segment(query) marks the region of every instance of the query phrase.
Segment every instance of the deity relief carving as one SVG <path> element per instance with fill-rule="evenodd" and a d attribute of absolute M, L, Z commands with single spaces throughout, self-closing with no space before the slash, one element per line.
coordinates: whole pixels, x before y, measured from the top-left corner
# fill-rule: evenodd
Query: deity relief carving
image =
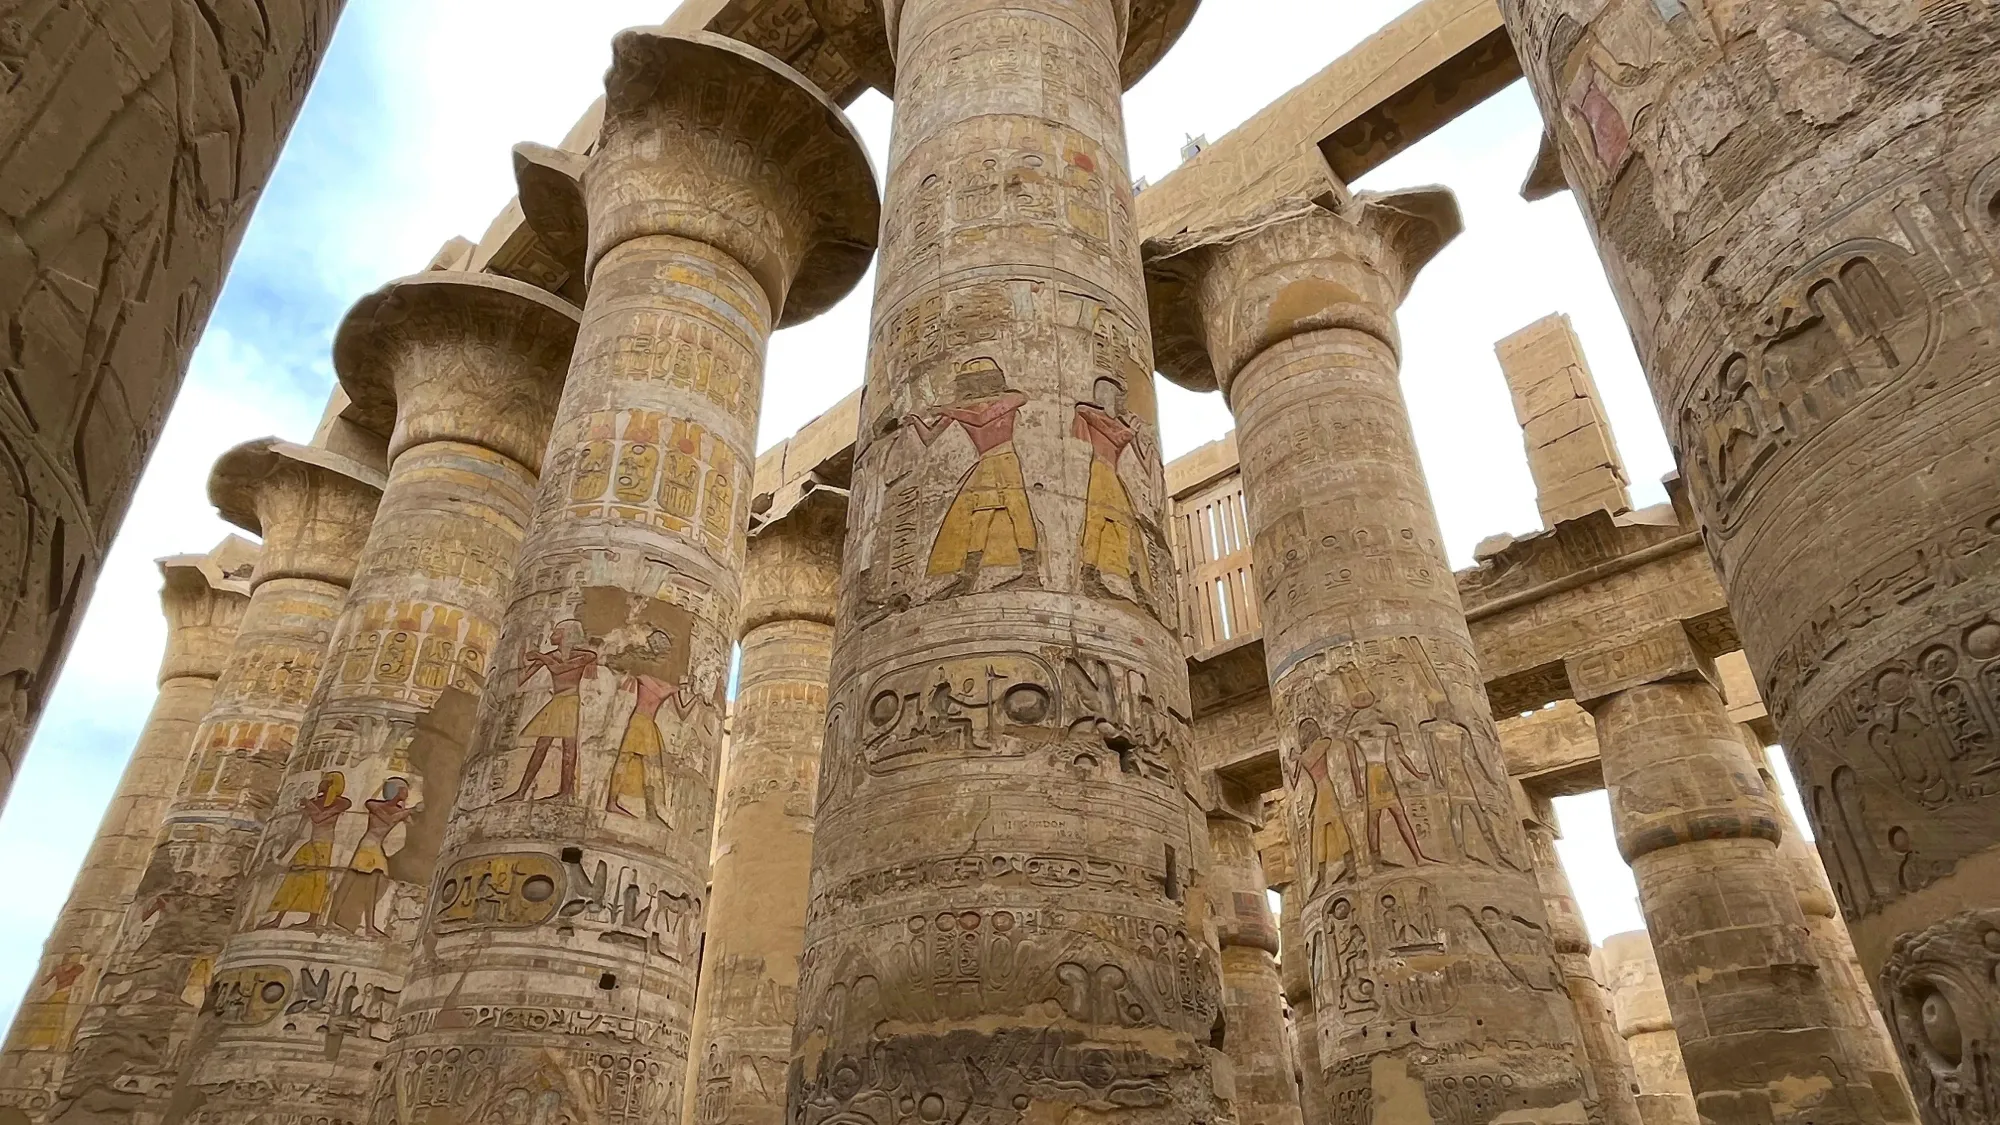
<path fill-rule="evenodd" d="M 2000 1044 L 2000 911 L 1972 909 L 1952 915 L 1923 930 L 1898 938 L 1881 971 L 1880 984 L 1890 1028 L 1902 1052 L 1913 1091 L 1929 1120 L 1946 1125 L 1965 1125 L 1989 1119 L 2000 1105 L 2000 1058 L 1996 1058 L 1996 1044 Z"/>

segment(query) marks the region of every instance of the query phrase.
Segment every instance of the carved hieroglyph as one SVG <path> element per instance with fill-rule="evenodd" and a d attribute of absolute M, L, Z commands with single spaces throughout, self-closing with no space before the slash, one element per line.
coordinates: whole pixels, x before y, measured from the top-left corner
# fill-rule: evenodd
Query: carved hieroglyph
<path fill-rule="evenodd" d="M 682 1121 L 689 1125 L 782 1125 L 807 904 L 813 833 L 813 803 L 819 772 L 847 496 L 839 489 L 817 488 L 781 518 L 764 524 L 751 536 L 745 570 L 739 680 L 717 820 L 710 906 Z"/>
<path fill-rule="evenodd" d="M 790 1103 L 792 1125 L 1081 1119 L 1195 1123 L 1221 1113 L 1210 1041 L 1219 1021 L 1218 968 L 1187 885 L 1207 847 L 1204 821 L 1189 799 L 1188 706 L 1151 375 L 1153 370 L 1125 147 L 1120 70 L 1128 25 L 1162 4 L 1121 0 L 906 0 L 895 5 L 896 119 L 832 676 Z"/>
<path fill-rule="evenodd" d="M 528 284 L 488 275 L 436 271 L 396 281 L 357 303 L 335 336 L 334 365 L 361 424 L 391 435 L 387 481 L 345 605 L 333 626 L 325 666 L 248 878 L 234 933 L 218 959 L 187 1072 L 169 1120 L 215 1124 L 266 1121 L 274 1099 L 295 1112 L 347 1122 L 363 1121 L 409 963 L 427 911 L 426 899 L 535 497 L 537 475 L 577 332 L 578 310 Z"/>
<path fill-rule="evenodd" d="M 264 538 L 238 634 L 215 687 L 212 706 L 195 733 L 191 755 L 91 1002 L 78 1027 L 72 1058 L 49 1120 L 80 1124 L 112 1120 L 147 1125 L 163 1120 L 217 956 L 229 936 L 266 819 L 271 813 L 338 613 L 380 499 L 381 475 L 337 454 L 265 438 L 236 447 L 219 459 L 209 480 L 209 494 L 223 518 Z"/>
<path fill-rule="evenodd" d="M 1636 1099 L 1644 1125 L 1698 1125 L 1699 1121 L 1649 935 L 1642 930 L 1611 935 L 1597 954 L 1611 998 L 1617 1029 L 1626 1042 L 1637 1088 Z"/>
<path fill-rule="evenodd" d="M 1301 1107 L 1286 1036 L 1283 993 L 1276 957 L 1279 951 L 1279 928 L 1270 908 L 1264 871 L 1259 860 L 1253 824 L 1224 811 L 1207 817 L 1212 862 L 1200 885 L 1220 949 L 1225 1034 L 1222 1046 L 1232 1065 L 1235 1096 L 1231 1109 L 1240 1125 L 1302 1125 Z"/>
<path fill-rule="evenodd" d="M 180 782 L 196 728 L 207 713 L 247 602 L 248 581 L 257 556 L 257 547 L 233 535 L 208 554 L 175 556 L 158 560 L 164 580 L 161 598 L 168 628 L 157 697 L 68 898 L 50 934 L 0 1056 L 0 1118 L 11 1108 L 36 1118 L 52 1104 L 80 1015 L 91 997 L 120 923 L 136 892 L 164 814 Z"/>
<path fill-rule="evenodd" d="M 710 824 L 731 647 L 736 638 L 755 433 L 769 331 L 823 312 L 858 280 L 870 259 L 879 212 L 873 175 L 851 125 L 823 95 L 761 52 L 714 36 L 637 30 L 614 39 L 604 133 L 583 177 L 589 213 L 588 302 L 459 793 L 447 829 L 420 942 L 371 1114 L 378 1125 L 519 1119 L 625 1123 L 676 1119 L 681 1106 L 708 874 Z"/>
<path fill-rule="evenodd" d="M 92 3 L 12 3 L 0 23 L 0 72 L 6 88 L 0 131 L 0 393 L 0 801 L 5 795 L 147 457 L 162 426 L 240 238 L 327 44 L 342 0 L 263 0 L 219 5 L 200 0 L 100 0 Z"/>
<path fill-rule="evenodd" d="M 1400 386 L 1394 313 L 1415 274 L 1460 228 L 1455 200 L 1440 188 L 1341 200 L 1333 189 L 1320 201 L 1280 201 L 1237 224 L 1146 245 L 1162 371 L 1192 387 L 1221 387 L 1235 414 L 1261 603 L 1266 658 L 1293 829 L 1303 929 L 1317 1005 L 1319 1054 L 1336 1120 L 1414 1100 L 1443 1121 L 1483 1120 L 1503 1112 L 1583 1118 L 1585 1078 L 1575 1059 L 1577 1032 L 1470 637 L 1419 461 Z"/>
<path fill-rule="evenodd" d="M 1731 5 L 1670 0 L 1504 0 L 1501 7 L 1632 331 L 1751 661 L 1791 761 L 1860 957 L 1886 1006 L 1918 1009 L 1974 1002 L 1961 993 L 1889 994 L 1882 974 L 1927 987 L 1889 961 L 1898 942 L 1935 928 L 1977 930 L 1976 910 L 2000 905 L 2000 580 L 2000 497 L 1993 486 L 2000 422 L 2000 12 L 1992 3 L 1749 0 Z M 1925 1112 L 1935 1124 L 2000 1115 L 1995 1047 L 1973 1037 L 1945 1052 L 1921 1037 L 1900 1043 Z M 2000 1005 L 2000 985 L 1987 981 L 1976 1003 L 1987 1014 Z"/>
<path fill-rule="evenodd" d="M 1915 1123 L 1914 1111 L 1872 1028 L 1853 1024 L 1837 991 L 1845 975 L 1822 971 L 1791 879 L 1777 852 L 1780 828 L 1772 800 L 1716 689 L 1698 676 L 1678 676 L 1592 697 L 1572 661 L 1572 676 L 1595 721 L 1621 855 L 1631 865 L 1698 1111 L 1707 1122 L 1788 1125 Z"/>

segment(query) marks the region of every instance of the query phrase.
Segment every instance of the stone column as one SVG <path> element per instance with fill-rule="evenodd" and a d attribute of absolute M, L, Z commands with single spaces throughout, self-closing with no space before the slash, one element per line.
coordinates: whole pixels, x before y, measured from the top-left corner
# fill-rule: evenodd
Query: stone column
<path fill-rule="evenodd" d="M 1594 716 L 1620 851 L 1633 871 L 1697 1106 L 1704 1122 L 1791 1125 L 1915 1121 L 1914 1110 L 1872 1046 L 1839 1021 L 1833 985 L 1821 968 L 1777 844 L 1782 834 L 1770 797 L 1715 688 L 1695 670 L 1653 680 L 1658 668 L 1697 664 L 1679 625 L 1618 650 L 1569 663 L 1572 686 Z"/>
<path fill-rule="evenodd" d="M 1400 392 L 1394 312 L 1418 269 L 1460 230 L 1456 202 L 1443 189 L 1278 203 L 1236 225 L 1147 246 L 1162 370 L 1188 386 L 1219 386 L 1233 409 L 1264 617 L 1264 641 L 1287 789 L 1324 1068 L 1335 1116 L 1426 1104 L 1438 1117 L 1508 1113 L 1584 1117 L 1585 1082 L 1573 1056 L 1579 1041 L 1480 674 Z"/>
<path fill-rule="evenodd" d="M 762 52 L 713 35 L 632 30 L 614 39 L 604 130 L 584 176 L 590 232 L 588 301 L 474 736 L 375 1109 L 377 1120 L 440 1124 L 514 1116 L 585 1121 L 677 1119 L 688 1055 L 696 970 L 703 934 L 714 790 L 731 648 L 737 635 L 755 431 L 769 331 L 826 309 L 864 273 L 879 213 L 865 152 L 835 105 Z"/>
<path fill-rule="evenodd" d="M 1592 946 L 1572 887 L 1555 846 L 1562 833 L 1551 796 L 1516 787 L 1515 791 L 1544 902 L 1555 951 L 1579 1030 L 1579 1063 L 1590 1080 L 1584 1102 L 1592 1125 L 1640 1125 L 1640 1111 L 1636 1100 L 1632 1060 L 1616 1025 L 1608 995 L 1592 963 Z"/>
<path fill-rule="evenodd" d="M 1279 951 L 1279 930 L 1270 910 L 1264 874 L 1255 847 L 1255 826 L 1236 816 L 1217 811 L 1207 818 L 1211 865 L 1204 878 L 1203 896 L 1207 901 L 1221 953 L 1222 1008 L 1225 1019 L 1222 1047 L 1232 1065 L 1235 1093 L 1234 1116 L 1241 1125 L 1302 1125 L 1301 1107 L 1286 1041 L 1283 994 L 1276 957 Z"/>
<path fill-rule="evenodd" d="M 343 0 L 217 5 L 196 0 L 100 0 L 87 4 L 11 4 L 0 39 L 7 89 L 0 142 L 0 368 L 10 373 L 0 408 L 0 606 L 9 607 L 0 625 L 0 803 L 13 778 L 146 461 L 156 442 L 236 248 L 318 66 Z"/>
<path fill-rule="evenodd" d="M 709 1125 L 783 1125 L 785 1077 L 789 1063 L 809 889 L 814 801 L 827 708 L 827 687 L 847 504 L 844 490 L 817 487 L 781 518 L 763 521 L 749 540 L 740 641 L 742 655 L 718 819 L 701 987 L 697 993 L 688 1081 L 681 1120 Z"/>
<path fill-rule="evenodd" d="M 378 503 L 382 478 L 367 467 L 331 452 L 265 439 L 236 446 L 216 462 L 208 492 L 222 517 L 264 539 L 238 634 L 215 686 L 213 704 L 195 734 L 191 755 L 92 999 L 79 1025 L 72 1059 L 49 1120 L 86 1123 L 112 1119 L 147 1125 L 164 1119 L 218 955 L 232 930 L 266 819 L 271 814 L 326 647 Z"/>
<path fill-rule="evenodd" d="M 554 413 L 577 333 L 577 309 L 527 284 L 490 275 L 435 271 L 397 281 L 363 298 L 344 320 L 334 341 L 334 368 L 366 427 L 391 434 L 388 474 L 376 520 L 358 559 L 352 589 L 332 629 L 324 676 L 300 724 L 300 736 L 249 878 L 235 931 L 219 957 L 191 1062 L 170 1119 L 214 1124 L 263 1121 L 275 1096 L 295 1111 L 340 1121 L 363 1121 L 427 904 L 427 892 L 496 644 Z"/>
<path fill-rule="evenodd" d="M 1649 935 L 1642 930 L 1610 936 L 1602 946 L 1599 957 L 1611 996 L 1617 1031 L 1625 1041 L 1632 1064 L 1637 1088 L 1636 1101 L 1644 1125 L 1699 1125 L 1699 1119 Z"/>
<path fill-rule="evenodd" d="M 232 535 L 207 555 L 181 555 L 158 560 L 164 580 L 161 599 L 168 627 L 157 697 L 62 911 L 44 945 L 42 955 L 0 1055 L 0 1104 L 36 1118 L 49 1108 L 60 1082 L 78 1019 L 91 997 L 121 920 L 134 897 L 164 815 L 188 762 L 194 731 L 208 710 L 247 601 L 249 569 L 256 559 L 256 547 Z"/>
<path fill-rule="evenodd" d="M 1207 844 L 1189 756 L 1189 715 L 1143 291 L 1125 147 L 1121 68 L 1164 45 L 1127 36 L 1170 5 L 1163 0 L 904 0 L 889 4 L 897 109 L 836 644 L 790 1096 L 791 1125 L 979 1118 L 995 1125 L 1069 1117 L 1184 1125 L 1223 1113 L 1211 1038 L 1221 1017 L 1218 968 L 1186 881 Z"/>
<path fill-rule="evenodd" d="M 1308 1125 L 1328 1125 L 1332 1120 L 1325 1068 L 1320 1065 L 1320 1030 L 1308 961 L 1308 949 L 1301 926 L 1303 894 L 1293 894 L 1297 884 L 1281 892 L 1280 933 L 1281 944 L 1280 969 L 1281 985 L 1290 1014 L 1288 1033 L 1298 1071 L 1297 1081 L 1302 1119 Z"/>
<path fill-rule="evenodd" d="M 1991 469 L 2000 444 L 2000 81 L 2000 11 L 1995 6 L 1754 0 L 1721 5 L 1652 0 L 1506 0 L 1501 9 L 1631 329 L 1748 655 L 1795 773 L 1834 887 L 1927 1116 L 1935 1123 L 2000 1116 L 2000 1091 L 1988 1080 L 2000 1031 L 2000 983 L 1975 968 L 1967 981 L 1937 965 L 1937 951 L 2000 948 L 2000 717 L 1990 685 L 2000 673 L 2000 504 Z"/>

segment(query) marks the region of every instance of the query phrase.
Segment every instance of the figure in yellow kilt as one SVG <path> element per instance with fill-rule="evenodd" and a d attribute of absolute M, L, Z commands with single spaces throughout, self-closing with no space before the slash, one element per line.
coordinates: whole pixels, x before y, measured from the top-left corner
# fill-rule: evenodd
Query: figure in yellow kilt
<path fill-rule="evenodd" d="M 1151 586 L 1150 566 L 1128 490 L 1118 476 L 1117 466 L 1122 453 L 1139 439 L 1144 422 L 1125 410 L 1125 389 L 1114 379 L 1098 378 L 1093 388 L 1093 401 L 1077 405 L 1071 436 L 1089 442 L 1092 449 L 1081 549 L 1081 568 L 1086 579 L 1101 582 L 1104 576 L 1116 574 L 1129 583 L 1135 596 L 1148 592 Z"/>
<path fill-rule="evenodd" d="M 1313 868 L 1308 888 L 1308 894 L 1337 883 L 1351 873 L 1353 866 L 1352 842 L 1332 782 L 1334 739 L 1324 733 L 1318 721 L 1311 717 L 1299 720 L 1299 769 L 1311 781 L 1310 804 L 1301 819 L 1306 827 Z"/>
<path fill-rule="evenodd" d="M 963 583 L 973 580 L 984 567 L 1031 569 L 1039 541 L 1018 456 L 1012 444 L 1018 412 L 1028 399 L 1022 392 L 1006 390 L 1004 375 L 992 359 L 975 359 L 963 365 L 957 375 L 958 401 L 927 418 L 912 414 L 904 417 L 928 447 L 954 425 L 962 427 L 979 458 L 964 479 L 941 525 L 928 561 L 928 575 L 959 575 Z"/>
<path fill-rule="evenodd" d="M 659 677 L 637 668 L 657 668 L 670 659 L 674 641 L 663 630 L 652 629 L 644 645 L 612 662 L 628 673 L 619 688 L 634 692 L 634 706 L 621 739 L 606 794 L 605 810 L 625 816 L 639 816 L 623 804 L 628 797 L 640 801 L 653 817 L 670 828 L 674 827 L 664 795 L 665 741 L 659 722 L 659 713 L 669 701 L 679 704 L 682 692 Z"/>
<path fill-rule="evenodd" d="M 551 745 L 559 744 L 561 759 L 558 790 L 553 794 L 533 799 L 568 799 L 576 787 L 582 681 L 596 671 L 599 653 L 581 645 L 584 633 L 581 622 L 570 619 L 558 621 L 550 630 L 551 650 L 525 653 L 519 682 L 525 684 L 540 670 L 548 670 L 553 696 L 527 723 L 516 738 L 517 745 L 533 739 L 533 749 L 517 789 L 500 800 L 505 801 L 527 800 L 532 796 Z"/>
<path fill-rule="evenodd" d="M 341 772 L 328 772 L 323 775 L 315 795 L 299 800 L 298 807 L 307 819 L 308 829 L 307 839 L 291 855 L 286 874 L 267 907 L 259 928 L 279 928 L 289 915 L 305 915 L 303 920 L 284 927 L 291 928 L 315 923 L 327 907 L 330 888 L 332 857 L 335 833 L 340 816 L 353 805 L 344 795 L 345 777 Z"/>

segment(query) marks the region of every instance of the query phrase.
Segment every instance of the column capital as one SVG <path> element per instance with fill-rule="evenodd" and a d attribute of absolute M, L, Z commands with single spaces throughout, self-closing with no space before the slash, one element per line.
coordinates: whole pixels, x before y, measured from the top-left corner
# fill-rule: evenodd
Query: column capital
<path fill-rule="evenodd" d="M 605 120 L 598 147 L 583 174 L 590 218 L 587 268 L 592 271 L 609 250 L 632 239 L 664 235 L 702 242 L 727 254 L 757 279 L 769 299 L 778 328 L 805 322 L 838 302 L 862 278 L 874 253 L 880 224 L 880 194 L 866 149 L 842 110 L 808 80 L 765 52 L 717 34 L 632 28 L 616 35 L 606 86 Z"/>
<path fill-rule="evenodd" d="M 360 299 L 339 326 L 333 346 L 334 371 L 353 402 L 354 419 L 377 432 L 390 433 L 390 461 L 409 448 L 435 441 L 456 441 L 488 449 L 538 473 L 577 333 L 581 313 L 575 306 L 532 285 L 496 275 L 433 270 L 393 281 Z"/>
<path fill-rule="evenodd" d="M 167 556 L 156 561 L 163 578 L 162 609 L 168 625 L 168 635 L 158 679 L 160 683 L 180 677 L 217 680 L 230 653 L 248 599 L 250 580 L 258 555 L 258 548 L 233 534 L 208 553 Z"/>
<path fill-rule="evenodd" d="M 1431 186 L 1387 194 L 1363 193 L 1337 204 L 1334 192 L 1316 199 L 1287 199 L 1270 205 L 1237 222 L 1146 242 L 1144 249 L 1151 316 L 1161 373 L 1191 390 L 1221 389 L 1227 397 L 1236 376 L 1257 355 L 1286 339 L 1309 332 L 1342 328 L 1360 331 L 1398 349 L 1395 313 L 1417 272 L 1463 229 L 1455 196 L 1447 189 Z"/>
<path fill-rule="evenodd" d="M 836 609 L 849 497 L 848 490 L 823 485 L 810 488 L 782 513 L 763 522 L 750 534 L 739 637 L 761 626 L 784 620 L 809 620 L 832 626 Z"/>
<path fill-rule="evenodd" d="M 223 519 L 262 538 L 264 546 L 251 581 L 252 589 L 268 580 L 284 577 L 312 579 L 343 587 L 351 583 L 357 559 L 371 527 L 384 483 L 384 475 L 351 459 L 323 450 L 265 437 L 233 447 L 219 458 L 208 480 L 208 497 Z"/>
<path fill-rule="evenodd" d="M 568 281 L 561 286 L 558 296 L 580 305 L 587 289 L 585 266 L 588 247 L 588 219 L 582 184 L 583 173 L 589 162 L 586 155 L 525 141 L 514 146 L 512 152 L 518 202 L 525 221 L 568 275 Z"/>

